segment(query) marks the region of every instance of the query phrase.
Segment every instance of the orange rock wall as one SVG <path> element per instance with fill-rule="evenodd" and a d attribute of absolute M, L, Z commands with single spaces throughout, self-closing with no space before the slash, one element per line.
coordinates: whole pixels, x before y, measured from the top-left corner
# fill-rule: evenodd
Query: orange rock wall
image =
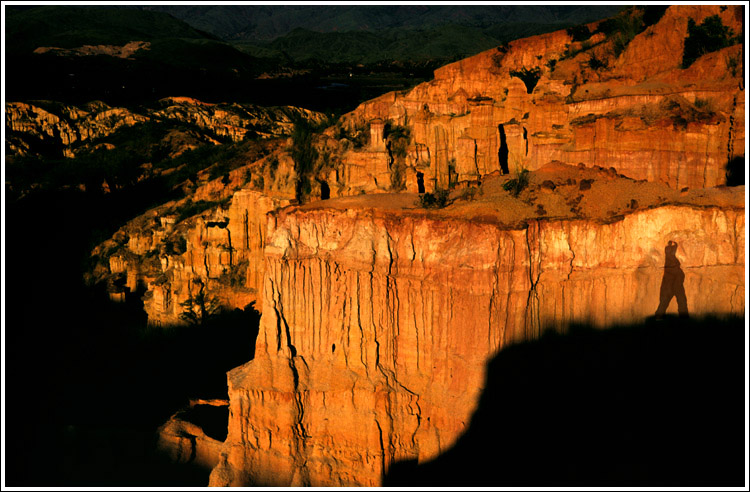
<path fill-rule="evenodd" d="M 80 108 L 73 106 L 60 105 L 56 114 L 41 107 L 31 104 L 19 102 L 8 102 L 6 106 L 5 118 L 6 122 L 6 129 L 21 134 L 27 134 L 46 140 L 57 140 L 63 146 L 67 147 L 73 144 L 109 135 L 119 129 L 147 121 L 148 117 L 134 113 L 124 108 L 112 108 L 100 102 L 92 102 Z M 11 146 L 10 153 L 27 154 L 29 149 L 22 146 L 16 147 Z M 66 152 L 66 157 L 73 157 L 72 152 Z"/>
<path fill-rule="evenodd" d="M 536 338 L 546 329 L 560 329 L 569 322 L 582 321 L 599 327 L 642 320 L 653 313 L 658 305 L 666 242 L 677 241 L 690 314 L 744 313 L 744 210 L 666 206 L 635 212 L 609 224 L 581 221 L 531 221 L 526 229 L 508 230 L 491 223 L 400 215 L 384 212 L 323 209 L 272 214 L 268 225 L 262 318 L 254 360 L 228 373 L 230 404 L 229 434 L 209 484 L 216 486 L 270 485 L 283 486 L 377 486 L 394 460 L 428 460 L 447 450 L 466 428 L 482 391 L 485 363 L 507 344 Z"/>
<path fill-rule="evenodd" d="M 724 166 L 732 157 L 744 155 L 744 85 L 742 81 L 742 48 L 740 44 L 703 56 L 684 71 L 680 68 L 689 17 L 699 23 L 709 15 L 717 14 L 737 34 L 742 32 L 742 8 L 734 5 L 721 12 L 719 6 L 671 6 L 659 22 L 635 37 L 618 57 L 613 56 L 612 41 L 600 33 L 590 37 L 592 47 L 573 56 L 564 56 L 571 50 L 583 47 L 564 31 L 518 40 L 438 69 L 433 80 L 404 93 L 390 93 L 364 103 L 343 118 L 349 125 L 386 121 L 410 127 L 413 136 L 408 164 L 413 171 L 424 172 L 427 190 L 447 186 L 449 165 L 454 167 L 461 180 L 470 180 L 500 169 L 499 154 L 501 147 L 500 124 L 506 136 L 509 172 L 521 167 L 534 170 L 552 160 L 591 166 L 613 167 L 628 177 L 664 182 L 673 187 L 711 187 L 725 182 Z M 351 176 L 347 184 L 353 191 L 387 189 L 386 185 L 363 172 Z M 372 135 L 369 149 L 342 156 L 343 164 L 363 162 L 364 153 L 382 149 L 382 136 Z M 541 76 L 530 95 L 523 81 L 512 72 L 538 68 Z M 678 114 L 663 109 L 675 100 L 684 102 Z M 608 66 L 594 70 L 588 66 L 594 55 Z M 730 57 L 739 60 L 739 69 L 733 74 L 728 66 Z"/>
<path fill-rule="evenodd" d="M 236 142 L 252 135 L 262 139 L 283 137 L 292 133 L 295 119 L 302 118 L 318 124 L 325 116 L 302 108 L 290 107 L 264 107 L 247 104 L 213 104 L 186 97 L 161 98 L 157 109 L 144 108 L 140 110 L 143 114 L 135 113 L 125 108 L 111 107 L 100 101 L 94 101 L 78 107 L 56 103 L 46 106 L 40 103 L 32 104 L 20 102 L 6 102 L 6 128 L 9 132 L 10 154 L 28 154 L 33 151 L 27 140 L 43 140 L 61 145 L 65 157 L 74 157 L 77 151 L 87 148 L 83 144 L 95 139 L 106 137 L 122 128 L 150 121 L 176 121 L 196 125 L 209 133 L 199 136 L 202 142 L 220 143 L 209 135 L 228 138 Z"/>
<path fill-rule="evenodd" d="M 244 308 L 248 303 L 262 299 L 262 281 L 265 260 L 263 253 L 265 243 L 266 213 L 288 203 L 251 190 L 240 190 L 233 195 L 228 210 L 218 210 L 208 220 L 200 216 L 187 232 L 187 251 L 181 255 L 166 255 L 161 258 L 161 272 L 166 275 L 167 281 L 156 281 L 160 277 L 147 279 L 147 289 L 149 293 L 144 300 L 144 306 L 151 324 L 165 325 L 181 323 L 180 316 L 185 307 L 180 304 L 199 293 L 201 283 L 206 286 L 206 292 L 215 297 L 226 307 Z M 243 262 L 247 264 L 242 278 L 233 286 L 220 277 Z M 152 248 L 158 247 L 158 234 L 152 233 Z"/>

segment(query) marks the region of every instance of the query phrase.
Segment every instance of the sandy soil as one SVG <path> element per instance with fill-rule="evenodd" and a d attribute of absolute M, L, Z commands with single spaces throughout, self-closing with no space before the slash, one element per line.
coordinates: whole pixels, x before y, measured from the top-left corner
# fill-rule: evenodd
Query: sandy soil
<path fill-rule="evenodd" d="M 340 209 L 367 209 L 433 217 L 460 218 L 505 224 L 511 226 L 536 218 L 581 218 L 604 221 L 636 211 L 669 204 L 680 204 L 702 207 L 712 206 L 743 208 L 745 201 L 745 186 L 674 190 L 665 184 L 632 179 L 619 174 L 614 169 L 572 166 L 557 162 L 552 162 L 528 174 L 528 185 L 515 197 L 503 187 L 515 175 L 485 176 L 479 188 L 458 187 L 451 191 L 449 205 L 441 209 L 426 209 L 419 206 L 419 195 L 412 193 L 388 193 L 351 196 L 309 203 L 299 208 L 306 210 L 327 208 Z"/>

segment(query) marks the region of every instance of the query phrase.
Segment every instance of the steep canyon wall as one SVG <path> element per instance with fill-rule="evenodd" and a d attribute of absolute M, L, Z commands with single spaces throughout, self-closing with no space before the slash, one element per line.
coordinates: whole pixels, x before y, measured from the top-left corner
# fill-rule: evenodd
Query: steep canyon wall
<path fill-rule="evenodd" d="M 389 156 L 383 145 L 385 123 L 409 127 L 412 137 L 405 163 L 409 191 L 416 191 L 416 173 L 423 173 L 427 190 L 447 187 L 452 172 L 458 180 L 471 181 L 494 171 L 512 172 L 518 168 L 536 169 L 552 160 L 615 168 L 628 177 L 663 182 L 674 188 L 714 186 L 725 182 L 724 167 L 731 158 L 744 155 L 744 117 L 743 48 L 740 43 L 703 56 L 684 70 L 681 65 L 689 18 L 697 24 L 715 14 L 735 34 L 743 33 L 741 6 L 674 6 L 667 9 L 660 21 L 634 37 L 618 54 L 619 35 L 596 32 L 597 23 L 589 24 L 590 38 L 577 42 L 566 30 L 522 39 L 435 70 L 434 80 L 401 93 L 392 92 L 365 103 L 346 116 L 349 126 L 378 128 L 366 149 L 348 151 L 342 159 L 351 190 L 387 190 L 393 185 L 389 177 Z"/>
<path fill-rule="evenodd" d="M 230 417 L 229 432 L 219 464 L 211 474 L 211 485 L 255 485 L 377 486 L 393 461 L 409 459 L 429 460 L 449 448 L 467 426 L 482 390 L 486 362 L 507 344 L 537 338 L 544 329 L 563 329 L 568 322 L 579 321 L 602 327 L 652 316 L 658 304 L 667 242 L 676 240 L 690 314 L 744 313 L 744 210 L 736 208 L 673 206 L 634 212 L 612 222 L 577 220 L 533 220 L 524 228 L 509 228 L 491 220 L 449 220 L 417 214 L 403 214 L 374 210 L 295 209 L 273 215 L 268 224 L 262 319 L 254 360 L 229 372 Z"/>
<path fill-rule="evenodd" d="M 308 180 L 311 188 L 309 199 L 321 198 L 325 187 L 333 197 L 392 191 L 431 191 L 452 186 L 456 182 L 476 183 L 488 175 L 525 169 L 536 170 L 551 161 L 609 168 L 632 178 L 664 183 L 674 189 L 711 187 L 724 183 L 726 162 L 745 153 L 742 44 L 703 55 L 684 70 L 681 65 L 689 18 L 698 23 L 715 14 L 732 32 L 741 32 L 741 7 L 679 6 L 668 8 L 659 21 L 634 37 L 617 56 L 613 49 L 618 36 L 597 31 L 598 23 L 589 24 L 589 38 L 578 42 L 566 30 L 519 40 L 438 69 L 433 80 L 403 93 L 389 93 L 367 102 L 312 139 L 317 157 Z M 146 308 L 153 323 L 178 323 L 181 306 L 202 285 L 220 299 L 238 298 L 225 306 L 233 307 L 256 296 L 236 295 L 233 291 L 259 291 L 265 263 L 259 260 L 246 267 L 244 254 L 227 235 L 245 222 L 242 210 L 216 211 L 215 217 L 204 217 L 192 232 L 180 228 L 191 252 L 177 256 L 158 253 L 158 263 L 144 269 L 131 253 L 142 257 L 157 250 L 164 231 L 130 231 L 143 245 L 111 259 L 111 274 L 126 273 L 130 289 L 135 291 L 138 277 L 147 284 Z M 167 98 L 144 118 L 185 121 L 237 140 L 252 131 L 268 137 L 291 131 L 294 110 L 317 123 L 323 116 L 290 108 L 268 110 L 232 105 L 214 105 L 184 98 Z M 67 128 L 68 120 L 85 130 L 107 114 L 95 108 L 85 114 L 54 118 L 41 110 L 16 107 L 5 116 L 13 133 L 35 132 L 51 138 L 58 134 L 71 146 L 86 132 Z M 262 172 L 266 186 L 244 186 L 284 200 L 293 199 L 298 166 L 289 155 L 295 144 L 291 138 L 263 166 L 276 161 L 279 170 Z M 248 283 L 217 282 L 223 273 L 235 274 L 238 266 L 247 269 Z M 262 210 L 251 207 L 254 224 L 263 224 Z M 393 141 L 394 130 L 408 135 L 403 141 Z M 228 227 L 208 227 L 206 223 L 221 224 L 228 220 Z M 138 124 L 131 114 L 122 124 Z M 169 272 L 170 283 L 159 275 Z"/>
<path fill-rule="evenodd" d="M 402 93 L 389 93 L 361 105 L 338 124 L 312 136 L 313 163 L 294 162 L 296 139 L 279 140 L 272 154 L 229 172 L 224 180 L 201 177 L 185 199 L 158 207 L 132 221 L 94 252 L 102 259 L 97 278 L 109 281 L 113 298 L 145 290 L 144 303 L 151 324 L 168 325 L 184 322 L 186 302 L 204 295 L 226 308 L 242 308 L 252 301 L 263 313 L 254 360 L 229 372 L 229 432 L 210 485 L 378 485 L 394 461 L 428 461 L 450 448 L 468 426 L 483 388 L 486 363 L 505 347 L 578 322 L 604 328 L 653 316 L 660 299 L 667 241 L 675 241 L 690 314 L 744 314 L 745 214 L 737 199 L 710 205 L 710 196 L 698 205 L 673 201 L 683 188 L 710 188 L 724 183 L 724 164 L 745 153 L 743 47 L 738 44 L 705 55 L 683 70 L 681 63 L 689 18 L 699 23 L 713 14 L 736 33 L 742 32 L 742 9 L 737 6 L 676 6 L 614 54 L 615 37 L 596 31 L 598 23 L 590 24 L 590 38 L 576 42 L 566 30 L 519 40 L 438 69 L 433 80 Z M 238 141 L 254 131 L 264 138 L 290 134 L 295 114 L 171 98 L 146 116 L 158 121 L 180 120 Z M 478 187 L 484 213 L 472 215 L 468 201 L 444 214 L 409 206 L 402 209 L 372 206 L 387 191 L 432 191 L 451 187 L 458 180 Z M 610 167 L 633 180 L 660 181 L 672 189 L 664 200 L 660 190 L 634 197 L 623 187 L 616 199 L 632 205 L 590 206 L 583 171 Z M 68 121 L 15 105 L 7 126 L 17 133 L 35 132 L 85 151 L 81 130 L 60 131 Z M 574 178 L 552 182 L 540 171 L 533 197 L 511 198 L 503 180 L 486 187 L 489 175 L 514 173 L 519 168 L 541 171 L 551 160 L 576 165 Z M 348 197 L 349 207 L 321 202 L 290 207 L 301 179 L 307 179 L 312 191 L 302 202 L 322 198 L 324 186 L 333 197 Z M 209 208 L 188 215 L 191 205 L 211 201 Z M 42 114 L 38 129 L 24 110 Z M 584 214 L 582 204 L 600 209 L 597 217 Z M 521 223 L 508 221 L 520 210 L 527 214 Z M 123 124 L 138 125 L 136 116 L 124 115 Z M 296 174 L 307 165 L 312 169 L 307 177 Z M 299 110 L 314 123 L 323 119 Z M 716 195 L 738 193 L 714 188 Z"/>
<path fill-rule="evenodd" d="M 269 211 L 288 205 L 289 199 L 281 197 L 271 197 L 249 188 L 233 191 L 227 190 L 226 205 L 213 207 L 205 213 L 177 223 L 174 204 L 168 204 L 150 211 L 127 224 L 115 236 L 95 249 L 93 254 L 107 260 L 107 265 L 100 265 L 95 274 L 108 281 L 111 298 L 118 300 L 125 298 L 127 292 L 141 292 L 149 324 L 164 326 L 184 323 L 186 311 L 195 311 L 200 322 L 201 301 L 205 307 L 242 308 L 255 301 L 255 308 L 259 310 L 263 283 L 266 215 Z M 244 168 L 232 173 L 242 174 Z M 194 301 L 192 305 L 185 304 L 190 300 Z"/>

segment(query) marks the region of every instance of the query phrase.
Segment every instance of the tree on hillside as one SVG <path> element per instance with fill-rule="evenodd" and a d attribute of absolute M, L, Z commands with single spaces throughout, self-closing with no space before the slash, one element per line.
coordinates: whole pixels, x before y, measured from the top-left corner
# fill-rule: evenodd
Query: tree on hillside
<path fill-rule="evenodd" d="M 212 317 L 218 313 L 221 308 L 219 301 L 216 297 L 209 295 L 205 293 L 205 286 L 199 278 L 193 281 L 200 286 L 199 291 L 195 296 L 191 296 L 185 301 L 179 304 L 183 307 L 183 311 L 178 318 L 192 325 L 200 325 L 204 324 Z"/>

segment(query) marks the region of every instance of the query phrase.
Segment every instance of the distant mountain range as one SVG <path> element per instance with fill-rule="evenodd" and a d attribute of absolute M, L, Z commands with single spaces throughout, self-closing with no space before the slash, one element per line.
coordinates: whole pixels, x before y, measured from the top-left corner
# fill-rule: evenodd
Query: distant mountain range
<path fill-rule="evenodd" d="M 198 29 L 204 30 L 229 41 L 269 42 L 286 35 L 298 28 L 324 33 L 355 31 L 377 32 L 392 29 L 428 29 L 447 24 L 454 24 L 484 29 L 499 25 L 526 24 L 547 24 L 565 27 L 611 16 L 624 7 L 613 5 L 579 5 L 575 6 L 557 5 L 523 5 L 519 6 L 497 5 L 383 5 L 370 6 L 356 5 L 310 6 L 258 5 L 182 6 L 161 5 L 138 7 L 147 10 L 166 12 Z"/>
<path fill-rule="evenodd" d="M 6 55 L 6 96 L 8 100 L 48 99 L 69 103 L 83 103 L 97 99 L 118 105 L 154 100 L 173 95 L 188 95 L 210 99 L 211 94 L 219 92 L 231 97 L 266 71 L 275 69 L 279 64 L 274 60 L 257 58 L 242 52 L 212 34 L 198 30 L 166 13 L 140 10 L 70 6 L 42 6 L 33 8 L 6 8 Z M 121 56 L 122 46 L 134 41 L 142 41 L 141 48 Z M 85 49 L 84 45 L 99 47 Z"/>
<path fill-rule="evenodd" d="M 447 62 L 469 56 L 511 40 L 552 31 L 608 17 L 622 10 L 623 6 L 512 6 L 504 5 L 454 6 L 418 5 L 368 6 L 354 5 L 330 6 L 179 6 L 160 5 L 139 8 L 168 13 L 198 29 L 211 33 L 233 44 L 240 49 L 255 56 L 302 62 L 313 60 L 341 63 L 376 63 L 386 61 L 414 62 L 437 59 Z"/>
<path fill-rule="evenodd" d="M 77 105 L 96 99 L 115 105 L 137 104 L 174 95 L 189 96 L 208 101 L 233 101 L 269 105 L 297 104 L 315 110 L 344 110 L 388 90 L 401 90 L 430 78 L 434 68 L 488 49 L 514 39 L 556 30 L 614 15 L 622 6 L 358 6 L 210 5 L 194 6 L 54 6 L 11 6 L 6 8 L 6 97 L 11 100 L 50 99 Z M 350 93 L 310 92 L 309 88 L 347 86 Z M 367 80 L 373 73 L 385 74 L 378 86 Z M 346 81 L 329 79 L 333 76 L 346 77 Z M 136 41 L 135 49 L 122 47 Z"/>

